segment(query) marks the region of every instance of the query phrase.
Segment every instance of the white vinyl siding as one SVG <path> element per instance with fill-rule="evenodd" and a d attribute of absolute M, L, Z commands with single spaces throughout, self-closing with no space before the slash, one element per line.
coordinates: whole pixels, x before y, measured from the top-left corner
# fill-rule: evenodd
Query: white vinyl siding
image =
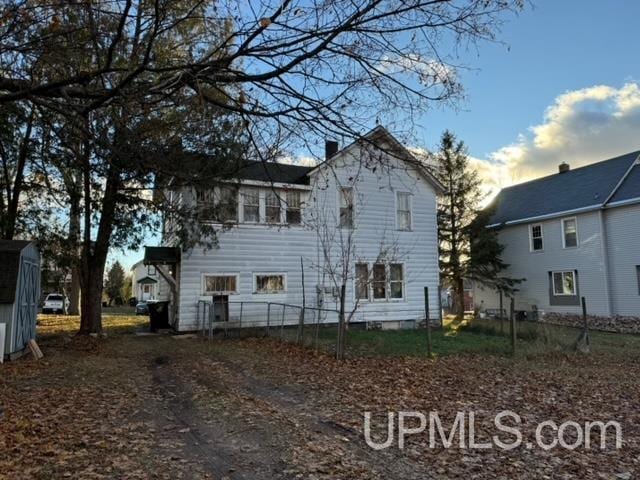
<path fill-rule="evenodd" d="M 397 228 L 400 230 L 411 230 L 412 226 L 411 201 L 411 194 L 406 192 L 397 192 L 396 197 L 396 216 Z"/>
<path fill-rule="evenodd" d="M 573 217 L 572 218 L 562 219 L 563 248 L 569 248 L 578 247 L 577 217 Z"/>
<path fill-rule="evenodd" d="M 543 224 L 535 224 L 530 226 L 530 249 L 532 252 L 537 251 L 544 251 Z"/>

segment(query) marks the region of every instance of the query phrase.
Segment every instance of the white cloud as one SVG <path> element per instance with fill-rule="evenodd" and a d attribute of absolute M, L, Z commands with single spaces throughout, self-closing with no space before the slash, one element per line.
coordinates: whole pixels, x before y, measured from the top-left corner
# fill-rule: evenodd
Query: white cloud
<path fill-rule="evenodd" d="M 318 163 L 316 159 L 312 157 L 303 155 L 294 157 L 295 156 L 286 155 L 277 159 L 279 163 L 295 165 L 311 167 L 315 166 Z"/>
<path fill-rule="evenodd" d="M 485 159 L 473 159 L 487 185 L 495 190 L 512 184 L 557 172 L 557 166 L 564 161 L 574 168 L 640 149 L 640 84 L 628 83 L 620 88 L 603 85 L 599 85 L 560 94 L 546 110 L 541 124 L 530 127 L 528 132 L 519 136 L 515 142 L 492 153 Z"/>

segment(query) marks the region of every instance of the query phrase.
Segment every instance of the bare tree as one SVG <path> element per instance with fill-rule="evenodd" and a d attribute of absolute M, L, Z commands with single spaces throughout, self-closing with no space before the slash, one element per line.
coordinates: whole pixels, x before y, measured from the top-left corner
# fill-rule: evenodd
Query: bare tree
<path fill-rule="evenodd" d="M 188 170 L 170 143 L 188 150 L 207 150 L 217 162 L 225 163 L 238 152 L 224 145 L 229 128 L 212 128 L 226 122 L 233 129 L 240 124 L 251 156 L 268 162 L 285 149 L 312 145 L 320 136 L 355 138 L 375 120 L 390 125 L 401 111 L 403 125 L 411 125 L 414 117 L 435 104 L 459 100 L 462 90 L 457 78 L 457 49 L 472 47 L 479 41 L 492 41 L 505 13 L 520 10 L 523 0 L 411 0 L 371 0 L 359 3 L 345 0 L 231 2 L 226 0 L 100 0 L 89 2 L 34 2 L 27 0 L 5 0 L 0 23 L 0 104 L 27 102 L 60 117 L 59 123 L 79 134 L 79 152 L 73 167 L 81 184 L 83 221 L 81 227 L 82 333 L 101 332 L 99 298 L 108 250 L 113 245 L 139 246 L 142 232 L 154 224 L 150 190 L 163 184 L 157 179 L 178 178 Z M 215 134 L 221 135 L 217 147 L 213 146 Z M 196 171 L 189 178 L 205 178 Z"/>

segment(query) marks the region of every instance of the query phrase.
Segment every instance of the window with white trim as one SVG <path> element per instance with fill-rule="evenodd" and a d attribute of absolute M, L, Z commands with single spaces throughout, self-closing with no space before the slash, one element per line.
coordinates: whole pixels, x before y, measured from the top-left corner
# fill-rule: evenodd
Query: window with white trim
<path fill-rule="evenodd" d="M 202 290 L 204 295 L 226 295 L 238 293 L 238 274 L 203 274 L 203 286 Z"/>
<path fill-rule="evenodd" d="M 147 272 L 148 276 L 156 276 L 157 272 L 156 271 L 156 267 L 153 265 L 148 265 L 147 268 Z"/>
<path fill-rule="evenodd" d="M 372 281 L 373 299 L 376 300 L 386 300 L 387 296 L 387 287 L 386 264 L 373 264 L 373 277 Z"/>
<path fill-rule="evenodd" d="M 370 300 L 369 285 L 369 267 L 367 263 L 357 263 L 355 267 L 355 273 L 356 281 L 355 290 L 356 300 Z"/>
<path fill-rule="evenodd" d="M 272 190 L 267 190 L 265 193 L 265 204 L 266 222 L 272 224 L 276 224 L 281 223 L 281 205 L 279 196 Z"/>
<path fill-rule="evenodd" d="M 355 296 L 356 300 L 375 301 L 386 301 L 401 300 L 405 298 L 405 277 L 404 264 L 400 263 L 375 263 L 371 264 L 365 263 L 355 263 Z"/>
<path fill-rule="evenodd" d="M 254 274 L 254 293 L 261 294 L 271 294 L 284 293 L 286 290 L 286 274 L 266 273 L 262 274 Z"/>
<path fill-rule="evenodd" d="M 229 185 L 221 185 L 212 190 L 210 189 L 197 189 L 196 194 L 199 218 L 203 221 L 226 222 L 237 222 L 238 210 L 238 190 L 235 186 Z"/>
<path fill-rule="evenodd" d="M 299 225 L 301 222 L 301 192 L 294 190 L 290 190 L 286 192 L 286 223 L 293 225 Z"/>
<path fill-rule="evenodd" d="M 570 248 L 578 246 L 577 224 L 577 217 L 562 219 L 563 245 L 564 248 Z"/>
<path fill-rule="evenodd" d="M 396 197 L 396 203 L 397 213 L 396 217 L 397 223 L 397 228 L 400 230 L 410 230 L 412 226 L 411 209 L 411 194 L 404 192 L 397 192 Z"/>
<path fill-rule="evenodd" d="M 559 271 L 557 272 L 552 272 L 553 286 L 553 294 L 556 296 L 573 296 L 577 295 L 575 273 L 574 271 Z"/>
<path fill-rule="evenodd" d="M 530 251 L 542 251 L 544 247 L 543 236 L 543 228 L 542 224 L 536 224 L 530 226 Z"/>
<path fill-rule="evenodd" d="M 255 188 L 248 188 L 243 191 L 243 221 L 249 223 L 260 223 L 260 193 L 259 189 Z"/>
<path fill-rule="evenodd" d="M 400 299 L 404 298 L 404 271 L 402 264 L 389 264 L 389 299 Z"/>
<path fill-rule="evenodd" d="M 346 228 L 353 228 L 353 214 L 354 208 L 353 187 L 340 187 L 340 197 L 339 226 Z"/>

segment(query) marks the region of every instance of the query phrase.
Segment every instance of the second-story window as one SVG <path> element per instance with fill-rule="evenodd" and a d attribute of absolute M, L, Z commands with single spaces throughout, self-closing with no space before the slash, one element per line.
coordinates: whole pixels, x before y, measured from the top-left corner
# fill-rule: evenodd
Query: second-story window
<path fill-rule="evenodd" d="M 353 227 L 353 213 L 354 209 L 353 188 L 349 187 L 340 187 L 340 211 L 339 213 L 340 219 L 339 223 L 340 227 L 351 228 Z"/>
<path fill-rule="evenodd" d="M 396 206 L 397 210 L 397 228 L 400 230 L 410 230 L 412 226 L 411 223 L 411 197 L 409 193 L 403 192 L 397 192 Z"/>
<path fill-rule="evenodd" d="M 564 248 L 578 247 L 577 227 L 577 221 L 575 217 L 573 218 L 563 219 L 562 222 L 563 240 L 563 244 Z"/>
<path fill-rule="evenodd" d="M 235 186 L 224 185 L 216 188 L 215 203 L 215 213 L 216 219 L 222 222 L 237 222 L 238 212 L 238 192 Z"/>
<path fill-rule="evenodd" d="M 259 191 L 257 188 L 248 189 L 243 192 L 243 212 L 244 222 L 253 223 L 258 223 L 260 220 L 260 198 Z"/>
<path fill-rule="evenodd" d="M 301 195 L 299 191 L 287 191 L 286 196 L 286 220 L 288 224 L 297 225 L 301 224 Z"/>
<path fill-rule="evenodd" d="M 278 195 L 272 190 L 265 191 L 265 207 L 266 221 L 267 223 L 276 224 L 281 222 L 281 208 L 280 199 Z"/>
<path fill-rule="evenodd" d="M 543 238 L 543 227 L 540 223 L 535 225 L 531 225 L 530 230 L 530 247 L 531 251 L 542 251 L 544 247 Z"/>

